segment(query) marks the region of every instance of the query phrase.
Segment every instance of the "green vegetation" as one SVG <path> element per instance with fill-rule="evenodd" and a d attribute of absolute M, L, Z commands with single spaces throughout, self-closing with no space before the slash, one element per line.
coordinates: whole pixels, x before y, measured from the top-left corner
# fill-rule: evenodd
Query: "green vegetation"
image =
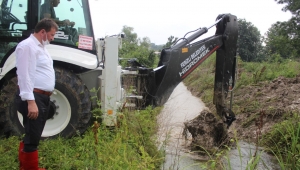
<path fill-rule="evenodd" d="M 157 45 L 153 43 L 151 43 L 151 49 L 155 51 L 160 52 L 162 50 L 163 46 L 164 45 Z"/>
<path fill-rule="evenodd" d="M 297 113 L 295 113 L 294 116 L 275 125 L 270 132 L 263 136 L 261 143 L 269 147 L 269 151 L 274 154 L 275 154 L 281 168 L 282 169 L 299 169 L 300 167 L 300 115 Z"/>
<path fill-rule="evenodd" d="M 286 59 L 287 58 L 299 59 L 300 55 L 300 51 L 298 47 L 299 47 L 300 43 L 299 34 L 300 36 L 299 23 L 299 16 L 300 0 L 275 0 L 278 4 L 282 4 L 285 6 L 281 9 L 286 12 L 291 12 L 292 16 L 288 21 L 274 23 L 268 31 L 266 37 L 265 41 L 266 45 L 266 55 L 270 56 L 270 59 L 279 55 L 281 57 Z"/>
<path fill-rule="evenodd" d="M 239 25 L 238 34 L 238 52 L 241 57 L 242 60 L 247 62 L 252 61 L 261 61 L 264 59 L 263 56 L 263 49 L 261 37 L 260 33 L 256 27 L 250 22 L 248 22 L 244 19 L 238 19 L 238 27 Z"/>
<path fill-rule="evenodd" d="M 288 59 L 284 60 L 283 58 L 281 62 L 263 62 L 259 63 L 251 62 L 243 62 L 239 61 L 240 74 L 237 86 L 247 85 L 252 84 L 256 84 L 261 81 L 271 81 L 280 76 L 290 78 L 294 77 L 300 73 L 300 63 L 296 61 Z"/>
<path fill-rule="evenodd" d="M 299 60 L 300 56 L 300 51 L 298 47 L 300 46 L 300 33 L 299 26 L 300 22 L 299 19 L 300 15 L 299 13 L 300 5 L 300 0 L 273 0 L 280 4 L 285 6 L 281 9 L 286 12 L 291 12 L 292 16 L 288 21 L 279 22 L 273 23 L 264 36 L 262 36 L 257 28 L 250 22 L 246 21 L 246 19 L 238 19 L 239 27 L 238 51 L 239 55 L 243 61 L 249 62 L 266 61 L 274 61 L 284 59 L 293 59 Z"/>
<path fill-rule="evenodd" d="M 117 128 L 111 129 L 95 123 L 83 136 L 79 136 L 69 139 L 60 138 L 54 139 L 49 139 L 41 141 L 39 148 L 39 161 L 40 166 L 45 167 L 50 170 L 64 169 L 69 170 L 74 169 L 82 169 L 97 170 L 101 169 L 106 170 L 141 169 L 156 169 L 163 163 L 163 156 L 161 151 L 157 150 L 154 137 L 156 134 L 156 115 L 160 112 L 160 108 L 153 109 L 149 107 L 145 111 L 125 112 L 120 118 L 120 124 Z M 1 156 L 0 159 L 1 164 L 0 167 L 1 170 L 12 169 L 18 169 L 18 146 L 20 141 L 18 137 L 9 137 L 11 138 L 1 140 L 0 151 Z"/>
<path fill-rule="evenodd" d="M 134 28 L 126 26 L 123 26 L 122 32 L 126 33 L 125 34 L 125 38 L 123 39 L 122 46 L 122 50 L 121 48 L 119 52 L 119 56 L 121 59 L 121 64 L 122 66 L 126 66 L 128 65 L 127 61 L 131 59 L 135 59 L 137 61 L 143 66 L 149 67 L 153 67 L 157 66 L 158 61 L 158 57 L 151 48 L 153 45 L 148 37 L 140 38 L 138 38 L 138 34 L 134 33 Z"/>
<path fill-rule="evenodd" d="M 238 80 L 236 83 L 235 88 L 236 90 L 242 87 L 249 85 L 253 85 L 266 81 L 271 81 L 280 76 L 291 78 L 296 76 L 296 75 L 300 74 L 300 63 L 296 61 L 288 59 L 282 59 L 281 62 L 259 62 L 261 63 L 255 62 L 244 62 L 239 59 L 238 62 Z M 213 55 L 203 62 L 197 69 L 192 72 L 192 74 L 185 79 L 184 82 L 188 87 L 192 91 L 196 93 L 198 97 L 200 97 L 207 105 L 212 106 L 212 102 L 214 83 L 215 58 L 215 53 Z"/>
<path fill-rule="evenodd" d="M 178 38 L 173 36 L 170 36 L 168 39 L 167 43 L 162 47 L 165 48 L 169 48 L 170 47 L 177 42 Z"/>

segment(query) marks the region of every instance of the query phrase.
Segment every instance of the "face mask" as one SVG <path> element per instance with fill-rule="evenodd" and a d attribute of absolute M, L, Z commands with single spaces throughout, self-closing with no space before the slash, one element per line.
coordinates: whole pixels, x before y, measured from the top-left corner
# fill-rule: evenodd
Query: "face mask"
<path fill-rule="evenodd" d="M 42 43 L 45 47 L 45 45 L 49 45 L 50 44 L 47 37 L 47 32 L 46 34 L 46 38 L 45 42 L 42 38 Z"/>

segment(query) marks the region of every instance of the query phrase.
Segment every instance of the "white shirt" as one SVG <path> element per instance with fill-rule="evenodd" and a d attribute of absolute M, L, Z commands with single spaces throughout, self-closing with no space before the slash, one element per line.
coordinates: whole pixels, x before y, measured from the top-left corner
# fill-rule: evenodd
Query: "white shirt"
<path fill-rule="evenodd" d="M 45 47 L 32 35 L 26 39 L 18 44 L 15 51 L 16 55 L 16 65 L 17 69 L 18 83 L 20 90 L 20 96 L 23 101 L 28 100 L 34 100 L 33 89 L 35 88 L 46 91 L 50 92 L 54 90 L 55 82 L 55 73 L 53 67 L 53 61 L 51 57 Z"/>

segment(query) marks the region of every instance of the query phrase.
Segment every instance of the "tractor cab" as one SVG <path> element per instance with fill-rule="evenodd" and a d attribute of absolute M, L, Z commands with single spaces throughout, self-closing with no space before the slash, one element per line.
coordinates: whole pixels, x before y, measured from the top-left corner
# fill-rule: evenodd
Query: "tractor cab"
<path fill-rule="evenodd" d="M 34 28 L 38 21 L 44 18 L 51 18 L 58 24 L 59 28 L 52 43 L 73 48 L 78 48 L 79 40 L 79 36 L 93 37 L 93 33 L 91 20 L 88 1 L 84 0 L 0 0 L 0 61 L 9 56 L 14 51 L 14 47 L 21 41 L 28 37 L 34 30 Z M 94 44 L 93 46 L 85 49 L 89 50 L 94 50 Z M 0 67 L 1 67 L 4 61 L 1 61 Z"/>

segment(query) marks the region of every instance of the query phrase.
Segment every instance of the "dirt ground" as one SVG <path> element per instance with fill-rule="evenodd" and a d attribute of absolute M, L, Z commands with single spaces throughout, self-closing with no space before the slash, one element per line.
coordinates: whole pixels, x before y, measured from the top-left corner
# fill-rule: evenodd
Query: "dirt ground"
<path fill-rule="evenodd" d="M 300 74 L 296 78 L 288 78 L 280 77 L 270 82 L 261 82 L 258 84 L 250 86 L 242 87 L 234 91 L 233 106 L 233 110 L 236 114 L 236 121 L 232 124 L 228 130 L 228 136 L 233 139 L 235 131 L 237 139 L 242 139 L 249 142 L 256 142 L 257 136 L 264 134 L 269 131 L 274 124 L 281 121 L 295 113 L 299 113 L 300 109 Z M 205 119 L 205 115 L 207 115 L 207 111 L 203 111 L 198 117 L 185 124 L 188 129 L 192 133 L 195 145 L 198 141 L 206 140 L 209 138 L 213 138 L 212 140 L 220 140 L 218 139 L 214 133 L 209 132 L 204 135 L 200 130 L 208 126 L 213 127 L 210 122 L 206 122 L 207 126 L 200 127 L 196 125 L 202 124 Z M 215 146 L 220 142 L 216 141 Z M 193 127 L 195 124 L 197 128 Z M 198 143 L 199 144 L 203 145 L 203 143 Z M 211 147 L 211 141 L 209 147 Z"/>
<path fill-rule="evenodd" d="M 233 126 L 237 131 L 238 136 L 251 141 L 255 141 L 257 134 L 257 129 L 263 134 L 269 131 L 272 126 L 276 123 L 281 121 L 287 117 L 292 115 L 293 112 L 299 112 L 300 108 L 300 74 L 296 78 L 288 78 L 280 77 L 270 82 L 264 82 L 260 83 L 255 86 L 248 86 L 240 89 L 235 93 L 234 98 L 235 103 L 240 106 L 240 114 L 236 115 L 237 120 L 234 122 Z M 230 130 L 234 128 L 228 129 Z"/>

